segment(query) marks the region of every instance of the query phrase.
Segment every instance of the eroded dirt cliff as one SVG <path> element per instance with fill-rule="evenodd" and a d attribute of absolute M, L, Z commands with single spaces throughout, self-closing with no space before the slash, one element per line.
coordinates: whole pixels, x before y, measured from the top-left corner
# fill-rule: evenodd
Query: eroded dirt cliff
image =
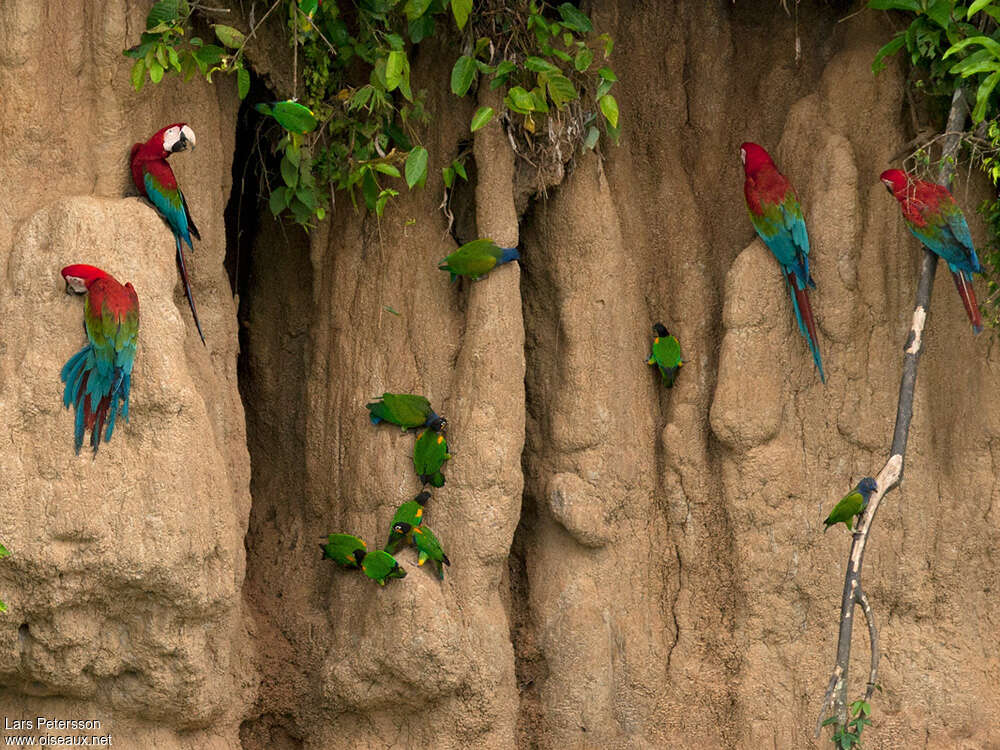
<path fill-rule="evenodd" d="M 796 21 L 773 2 L 594 2 L 593 16 L 614 38 L 625 128 L 621 146 L 577 159 L 544 198 L 514 195 L 514 161 L 496 122 L 475 137 L 475 232 L 521 248 L 524 257 L 479 283 L 450 285 L 435 263 L 456 246 L 440 211 L 440 166 L 454 157 L 475 103 L 442 94 L 449 55 L 431 48 L 415 54 L 413 75 L 437 116 L 424 138 L 434 160 L 427 189 L 402 196 L 381 222 L 339 204 L 330 223 L 308 235 L 272 219 L 262 203 L 253 223 L 225 226 L 240 119 L 231 81 L 165 83 L 135 95 L 122 52 L 142 27 L 146 5 L 119 0 L 79 4 L 0 2 L 0 304 L 0 404 L 10 435 L 0 448 L 0 538 L 15 554 L 0 564 L 0 595 L 11 607 L 0 620 L 0 715 L 98 718 L 120 748 L 819 748 L 810 735 L 832 662 L 847 534 L 819 532 L 829 503 L 884 462 L 920 255 L 876 177 L 908 136 L 899 68 L 872 78 L 869 62 L 890 33 L 885 16 L 820 2 L 801 3 Z M 884 662 L 870 747 L 1000 748 L 1000 665 L 991 648 L 1000 610 L 994 449 L 1000 418 L 987 396 L 998 383 L 991 336 L 972 337 L 946 274 L 939 274 L 920 373 L 905 482 L 880 513 L 866 564 L 867 590 L 880 621 Z M 331 530 L 350 530 L 379 545 L 394 507 L 420 490 L 410 464 L 411 436 L 369 426 L 362 404 L 384 390 L 424 392 L 449 420 L 453 458 L 427 512 L 453 563 L 441 584 L 402 552 L 409 577 L 382 589 L 321 561 L 316 544 Z M 143 309 L 131 418 L 95 458 L 72 455 L 72 414 L 61 407 L 60 366 L 80 345 L 81 300 L 64 296 L 59 267 L 89 261 L 136 285 Z M 738 146 L 749 138 L 768 147 L 799 192 L 813 240 L 814 308 L 829 382 L 820 385 L 772 259 L 744 216 Z M 208 347 L 201 346 L 176 277 L 170 231 L 131 188 L 125 160 L 132 143 L 177 120 L 195 127 L 198 150 L 172 159 L 203 236 L 190 261 Z M 664 391 L 645 359 L 656 320 L 680 337 L 687 361 L 673 391 Z M 255 64 L 279 90 L 288 72 L 263 48 Z M 964 182 L 956 191 L 968 210 L 976 201 Z"/>

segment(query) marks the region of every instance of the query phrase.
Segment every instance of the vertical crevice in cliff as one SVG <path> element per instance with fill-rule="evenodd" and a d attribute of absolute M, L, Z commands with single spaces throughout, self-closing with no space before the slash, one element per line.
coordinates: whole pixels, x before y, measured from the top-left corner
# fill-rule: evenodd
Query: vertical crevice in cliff
<path fill-rule="evenodd" d="M 237 121 L 236 146 L 233 162 L 233 191 L 225 213 L 227 243 L 226 268 L 238 306 L 239 335 L 238 386 L 245 413 L 247 441 L 251 462 L 251 510 L 246 540 L 246 575 L 243 589 L 259 682 L 257 701 L 239 731 L 244 749 L 301 747 L 293 709 L 304 681 L 293 636 L 303 625 L 288 623 L 283 613 L 296 610 L 296 599 L 305 590 L 289 570 L 315 551 L 299 539 L 304 491 L 306 344 L 312 301 L 312 270 L 306 233 L 271 216 L 261 178 L 271 167 L 266 141 L 260 140 L 261 119 L 251 104 L 269 96 L 258 78 L 254 77 L 251 92 L 241 107 Z"/>

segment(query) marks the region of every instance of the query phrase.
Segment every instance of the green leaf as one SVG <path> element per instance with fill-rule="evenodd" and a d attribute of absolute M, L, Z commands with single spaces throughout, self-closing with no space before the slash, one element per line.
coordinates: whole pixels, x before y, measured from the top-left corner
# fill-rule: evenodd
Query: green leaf
<path fill-rule="evenodd" d="M 157 60 L 154 60 L 149 67 L 149 72 L 150 80 L 155 84 L 159 83 L 162 79 L 164 74 L 164 69 Z"/>
<path fill-rule="evenodd" d="M 378 163 L 374 165 L 375 170 L 381 173 L 397 178 L 401 176 L 400 171 L 393 165 L 386 163 Z"/>
<path fill-rule="evenodd" d="M 472 8 L 473 0 L 452 0 L 451 5 L 452 10 L 458 29 L 462 30 L 465 26 Z"/>
<path fill-rule="evenodd" d="M 133 64 L 130 74 L 131 83 L 136 92 L 140 91 L 144 85 L 146 68 L 144 60 L 140 59 Z"/>
<path fill-rule="evenodd" d="M 400 51 L 393 51 L 389 53 L 386 64 L 386 87 L 388 91 L 393 91 L 401 84 L 403 70 L 406 60 L 405 53 Z"/>
<path fill-rule="evenodd" d="M 468 181 L 468 177 L 464 165 L 461 161 L 455 160 L 452 165 L 456 174 L 462 178 L 463 180 Z"/>
<path fill-rule="evenodd" d="M 428 13 L 415 20 L 409 22 L 408 29 L 411 41 L 416 45 L 423 40 L 432 37 L 435 31 L 435 22 L 433 14 Z"/>
<path fill-rule="evenodd" d="M 873 74 L 877 74 L 886 68 L 885 58 L 895 54 L 905 45 L 906 41 L 905 32 L 899 32 L 891 41 L 881 47 L 876 53 L 871 67 Z"/>
<path fill-rule="evenodd" d="M 251 83 L 249 71 L 247 71 L 244 67 L 240 66 L 237 71 L 237 79 L 238 95 L 240 100 L 245 99 L 249 92 Z"/>
<path fill-rule="evenodd" d="M 968 20 L 975 14 L 993 2 L 993 0 L 975 0 L 969 7 L 966 16 Z"/>
<path fill-rule="evenodd" d="M 605 79 L 602 79 L 598 85 L 596 90 L 595 97 L 598 100 L 610 91 L 613 86 L 613 82 Z"/>
<path fill-rule="evenodd" d="M 296 198 L 312 212 L 317 208 L 317 201 L 315 191 L 311 188 L 306 188 L 300 186 L 295 194 Z"/>
<path fill-rule="evenodd" d="M 470 131 L 475 132 L 491 121 L 495 113 L 493 108 L 488 106 L 483 106 L 478 109 L 474 115 L 471 122 Z"/>
<path fill-rule="evenodd" d="M 567 103 L 578 98 L 578 93 L 572 82 L 564 75 L 559 74 L 550 76 L 548 83 L 548 92 L 549 96 L 555 105 L 559 108 L 563 107 Z M 617 118 L 617 109 L 616 111 L 616 120 Z"/>
<path fill-rule="evenodd" d="M 156 59 L 164 69 L 169 68 L 169 60 L 166 46 L 160 43 L 156 48 L 155 53 Z"/>
<path fill-rule="evenodd" d="M 602 80 L 613 82 L 617 82 L 618 78 L 611 68 L 605 66 L 599 69 L 598 72 L 599 75 Z"/>
<path fill-rule="evenodd" d="M 919 0 L 870 0 L 868 7 L 875 10 L 905 10 L 917 13 L 923 10 Z"/>
<path fill-rule="evenodd" d="M 618 128 L 619 110 L 617 102 L 612 95 L 606 94 L 600 98 L 598 103 L 601 110 L 611 127 Z"/>
<path fill-rule="evenodd" d="M 289 191 L 286 186 L 281 186 L 274 189 L 271 194 L 269 200 L 269 208 L 274 216 L 278 215 L 287 208 Z"/>
<path fill-rule="evenodd" d="M 407 0 L 403 10 L 406 15 L 408 20 L 412 21 L 417 19 L 424 15 L 431 3 L 431 0 Z"/>
<path fill-rule="evenodd" d="M 391 307 L 387 305 L 382 307 L 384 308 L 383 309 L 388 312 L 398 317 L 401 317 L 401 313 L 398 312 Z"/>
<path fill-rule="evenodd" d="M 455 173 L 454 169 L 451 166 L 442 168 L 442 175 L 444 184 L 446 188 L 451 188 L 454 179 Z"/>
<path fill-rule="evenodd" d="M 602 33 L 598 38 L 604 42 L 604 58 L 607 59 L 611 55 L 614 46 L 614 42 L 610 35 L 606 33 Z"/>
<path fill-rule="evenodd" d="M 318 122 L 311 110 L 303 105 L 293 101 L 283 101 L 272 103 L 260 103 L 256 105 L 257 111 L 272 117 L 289 132 L 301 134 L 310 132 L 316 128 Z"/>
<path fill-rule="evenodd" d="M 952 66 L 948 71 L 952 74 L 967 77 L 978 73 L 1000 69 L 1000 62 L 988 49 L 982 49 L 970 55 Z"/>
<path fill-rule="evenodd" d="M 419 146 L 412 150 L 407 157 L 405 164 L 405 179 L 410 190 L 417 185 L 422 185 L 427 178 L 429 155 L 427 149 Z"/>
<path fill-rule="evenodd" d="M 370 212 L 375 210 L 378 193 L 378 187 L 371 169 L 367 168 L 363 168 L 362 189 L 362 194 L 367 208 Z"/>
<path fill-rule="evenodd" d="M 178 0 L 158 0 L 152 7 L 147 15 L 146 22 L 146 29 L 152 29 L 161 24 L 167 24 L 171 25 L 179 19 L 179 5 Z"/>
<path fill-rule="evenodd" d="M 510 89 L 504 101 L 510 109 L 520 114 L 529 114 L 534 108 L 534 99 L 530 93 L 520 86 L 515 86 Z"/>
<path fill-rule="evenodd" d="M 318 0 L 299 0 L 298 4 L 301 11 L 308 16 L 312 16 L 318 9 Z"/>
<path fill-rule="evenodd" d="M 280 167 L 282 178 L 288 187 L 293 189 L 298 185 L 299 172 L 298 167 L 285 157 L 281 160 Z"/>
<path fill-rule="evenodd" d="M 837 717 L 836 716 L 833 716 L 829 717 L 823 721 L 821 726 L 827 726 L 837 721 Z"/>
<path fill-rule="evenodd" d="M 954 0 L 936 0 L 929 4 L 925 11 L 928 17 L 930 18 L 942 28 L 947 29 L 951 21 L 951 13 Z"/>
<path fill-rule="evenodd" d="M 593 61 L 594 56 L 592 51 L 588 48 L 581 48 L 574 59 L 574 68 L 579 72 L 584 72 L 588 70 Z"/>
<path fill-rule="evenodd" d="M 452 70 L 451 77 L 451 91 L 458 96 L 464 96 L 468 91 L 471 86 L 476 74 L 476 67 L 474 59 L 466 55 L 462 55 L 456 62 Z"/>
<path fill-rule="evenodd" d="M 976 96 L 977 100 L 972 112 L 972 116 L 973 122 L 978 123 L 982 121 L 985 117 L 986 111 L 990 96 L 1000 79 L 1000 70 L 988 76 L 979 86 Z"/>
<path fill-rule="evenodd" d="M 587 133 L 583 146 L 584 150 L 590 150 L 594 148 L 598 142 L 600 133 L 597 127 L 593 126 L 590 126 Z"/>
<path fill-rule="evenodd" d="M 551 75 L 561 74 L 560 68 L 542 58 L 535 56 L 528 56 L 524 63 L 524 67 L 531 71 L 539 73 L 543 73 Z"/>
<path fill-rule="evenodd" d="M 9 550 L 0 542 L 0 559 L 2 559 L 9 556 L 10 554 Z"/>
<path fill-rule="evenodd" d="M 593 31 L 593 27 L 588 16 L 582 12 L 571 3 L 566 2 L 558 7 L 558 11 L 561 17 L 564 26 L 580 33 L 588 33 Z"/>
<path fill-rule="evenodd" d="M 0 613 L 5 613 L 9 610 L 7 610 L 7 605 L 1 600 L 0 601 Z"/>
<path fill-rule="evenodd" d="M 942 59 L 946 59 L 950 56 L 973 44 L 979 44 L 989 50 L 998 58 L 1000 58 L 1000 43 L 987 36 L 980 35 L 967 38 L 951 46 L 945 53 Z"/>
<path fill-rule="evenodd" d="M 203 69 L 209 66 L 217 65 L 226 54 L 225 49 L 216 45 L 204 45 L 198 49 L 193 53 Z"/>
<path fill-rule="evenodd" d="M 173 47 L 168 47 L 167 49 L 169 65 L 179 72 L 181 71 L 181 66 L 178 51 Z"/>
<path fill-rule="evenodd" d="M 229 26 L 221 24 L 214 24 L 213 26 L 216 36 L 222 44 L 231 49 L 236 49 L 245 43 L 246 38 L 244 34 L 239 30 Z"/>

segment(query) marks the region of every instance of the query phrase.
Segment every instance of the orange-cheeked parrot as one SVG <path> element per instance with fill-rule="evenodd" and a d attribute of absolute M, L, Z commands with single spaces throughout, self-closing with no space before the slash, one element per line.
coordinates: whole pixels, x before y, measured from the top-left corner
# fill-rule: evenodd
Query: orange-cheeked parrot
<path fill-rule="evenodd" d="M 788 288 L 799 329 L 807 341 L 822 382 L 825 381 L 813 314 L 807 289 L 816 286 L 809 273 L 809 241 L 801 207 L 791 184 L 777 169 L 769 154 L 759 145 L 747 141 L 741 145 L 740 153 L 745 172 L 744 197 L 751 221 L 758 235 L 771 251 L 780 265 Z"/>
<path fill-rule="evenodd" d="M 359 555 L 363 557 L 367 549 L 366 543 L 359 537 L 343 533 L 332 533 L 328 535 L 327 542 L 319 545 L 323 552 L 322 559 L 330 559 L 340 566 L 347 568 L 360 569 L 361 565 L 358 559 Z"/>
<path fill-rule="evenodd" d="M 976 254 L 967 221 L 952 195 L 945 187 L 928 181 L 912 179 L 902 170 L 892 169 L 883 172 L 879 177 L 892 195 L 898 200 L 907 227 L 925 246 L 947 262 L 975 335 L 982 331 L 982 319 L 973 288 L 973 273 L 982 273 L 982 268 Z"/>
<path fill-rule="evenodd" d="M 90 443 L 95 455 L 102 438 L 106 443 L 111 438 L 118 414 L 127 422 L 128 418 L 131 373 L 136 352 L 139 321 L 139 305 L 137 295 L 131 283 L 121 284 L 105 271 L 89 265 L 77 264 L 63 267 L 61 274 L 65 280 L 67 292 L 86 295 L 84 310 L 84 325 L 88 343 L 67 361 L 61 372 L 61 379 L 65 384 L 63 401 L 66 407 L 75 405 L 74 446 L 79 455 L 85 430 L 91 430 Z"/>
<path fill-rule="evenodd" d="M 160 130 L 145 143 L 137 143 L 132 146 L 130 157 L 130 166 L 133 180 L 141 195 L 149 200 L 168 224 L 175 237 L 178 267 L 195 324 L 204 345 L 205 339 L 199 320 L 188 277 L 182 241 L 193 251 L 191 235 L 200 240 L 201 238 L 173 172 L 166 159 L 172 154 L 184 151 L 189 147 L 194 150 L 196 142 L 194 131 L 186 123 L 175 123 Z"/>

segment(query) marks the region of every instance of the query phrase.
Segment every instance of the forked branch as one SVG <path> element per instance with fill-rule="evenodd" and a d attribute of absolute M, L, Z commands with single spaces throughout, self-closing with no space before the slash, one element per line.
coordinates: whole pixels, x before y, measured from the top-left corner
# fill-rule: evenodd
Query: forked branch
<path fill-rule="evenodd" d="M 905 453 L 912 414 L 917 368 L 923 348 L 923 333 L 929 307 L 937 265 L 937 255 L 925 248 L 910 332 L 904 347 L 904 357 L 893 439 L 889 459 L 876 477 L 877 487 L 857 524 L 850 549 L 843 591 L 836 662 L 828 686 L 817 722 L 815 735 L 819 736 L 828 709 L 832 709 L 837 725 L 843 727 L 848 724 L 848 704 L 847 695 L 854 608 L 860 606 L 867 621 L 871 651 L 871 666 L 865 700 L 870 698 L 876 686 L 879 657 L 879 641 L 873 612 L 861 584 L 862 562 L 871 527 L 883 497 L 902 481 Z M 938 180 L 940 184 L 947 186 L 954 174 L 956 156 L 962 137 L 968 109 L 961 89 L 955 91 L 942 143 L 941 165 Z"/>

